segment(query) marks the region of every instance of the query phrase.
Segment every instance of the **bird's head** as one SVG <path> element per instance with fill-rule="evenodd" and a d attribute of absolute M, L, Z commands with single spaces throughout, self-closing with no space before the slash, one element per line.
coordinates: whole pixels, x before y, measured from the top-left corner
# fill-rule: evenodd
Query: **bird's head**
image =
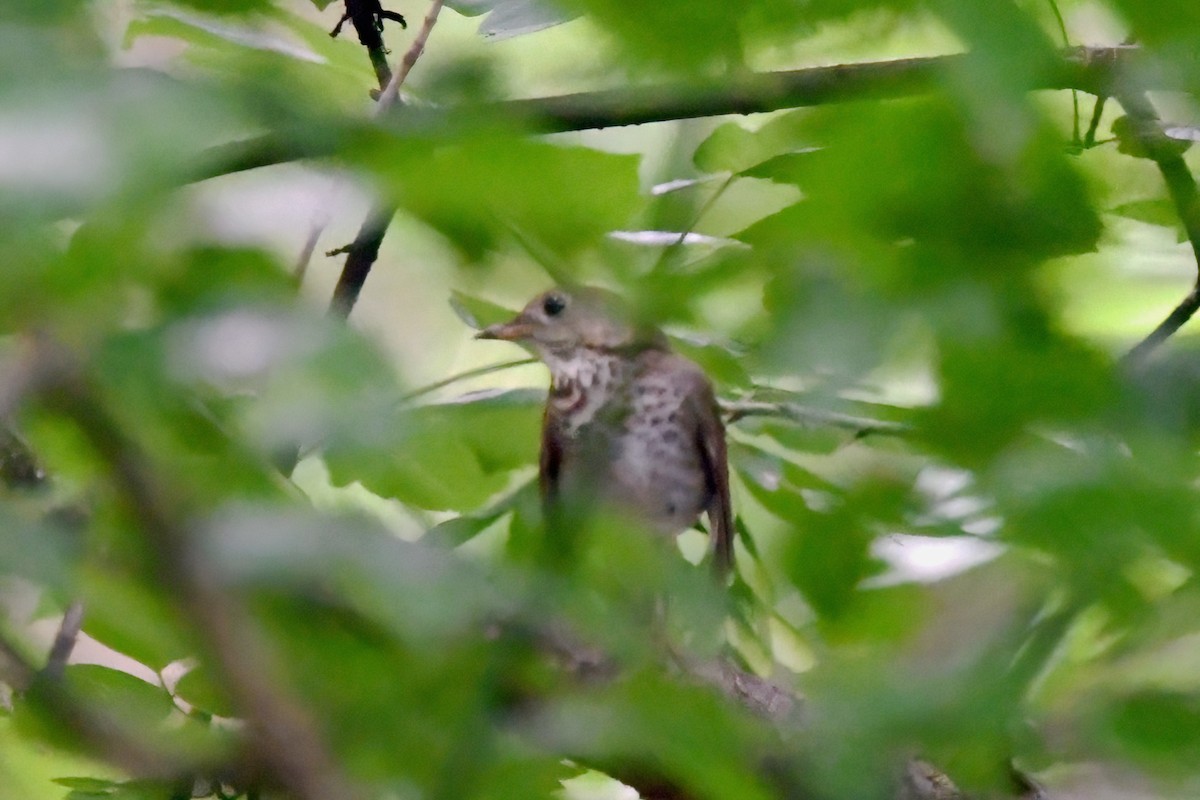
<path fill-rule="evenodd" d="M 662 334 L 651 328 L 635 325 L 619 298 L 610 292 L 593 287 L 557 288 L 542 293 L 529 302 L 519 314 L 510 321 L 490 326 L 477 334 L 476 338 L 512 341 L 532 347 L 544 361 L 566 357 L 583 349 L 614 351 L 645 344 L 656 345 L 663 343 Z"/>

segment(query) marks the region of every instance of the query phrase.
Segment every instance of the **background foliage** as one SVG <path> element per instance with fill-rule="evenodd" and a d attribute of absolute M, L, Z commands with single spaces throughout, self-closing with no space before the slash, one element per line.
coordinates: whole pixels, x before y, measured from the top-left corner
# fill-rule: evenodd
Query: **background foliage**
<path fill-rule="evenodd" d="M 350 29 L 328 37 L 343 5 L 287 0 L 9 1 L 0 10 L 0 204 L 4 503 L 0 505 L 5 709 L 0 719 L 0 796 L 123 800 L 283 791 L 301 797 L 512 797 L 616 795 L 589 766 L 653 794 L 707 798 L 891 797 L 906 760 L 917 754 L 970 792 L 1029 796 L 1012 766 L 1064 797 L 1193 797 L 1200 777 L 1200 517 L 1197 512 L 1200 357 L 1186 329 L 1153 352 L 1124 357 L 1190 291 L 1197 268 L 1187 237 L 1197 206 L 1161 179 L 1171 163 L 1185 194 L 1200 69 L 1200 9 L 1192 2 L 978 1 L 458 0 L 441 15 L 395 109 L 372 120 L 373 67 Z M 668 329 L 680 349 L 706 367 L 728 407 L 739 569 L 727 598 L 696 568 L 702 536 L 682 536 L 679 557 L 613 528 L 563 573 L 539 567 L 535 469 L 543 368 L 476 369 L 518 357 L 509 345 L 470 342 L 470 333 L 562 278 L 611 286 Z M 699 111 L 705 98 L 757 72 L 957 53 L 920 86 L 779 103 L 774 113 L 714 118 Z M 295 266 L 310 232 L 331 249 L 354 239 L 367 207 L 397 211 L 349 324 L 325 312 L 344 255 Z M 798 722 L 766 719 L 679 666 L 721 651 L 742 670 L 804 695 Z M 1135 41 L 1090 132 L 1094 96 L 1053 87 L 1063 45 L 1112 45 Z M 583 94 L 555 125 L 506 100 L 640 87 L 662 121 L 620 128 L 611 95 Z M 657 591 L 672 597 L 670 639 L 689 656 L 668 667 L 645 609 Z M 411 46 L 427 7 L 404 5 L 409 27 L 383 26 L 392 63 Z M 563 634 L 619 665 L 607 679 L 586 678 Z M 51 650 L 61 617 L 82 609 L 82 632 L 71 653 Z M 1129 105 L 1148 88 L 1167 132 Z"/>

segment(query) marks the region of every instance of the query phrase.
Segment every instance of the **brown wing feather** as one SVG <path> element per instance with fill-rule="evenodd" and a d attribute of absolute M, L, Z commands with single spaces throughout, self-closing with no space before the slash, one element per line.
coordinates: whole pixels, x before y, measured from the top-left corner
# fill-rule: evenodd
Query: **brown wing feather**
<path fill-rule="evenodd" d="M 714 561 L 714 572 L 723 580 L 732 569 L 734 555 L 733 542 L 734 532 L 729 484 L 727 451 L 724 426 L 721 421 L 717 404 L 710 385 L 705 378 L 703 385 L 694 393 L 697 443 L 709 492 L 709 499 L 706 509 L 709 518 L 710 538 Z"/>
<path fill-rule="evenodd" d="M 544 514 L 548 519 L 551 508 L 558 502 L 560 472 L 563 453 L 558 416 L 551 403 L 547 403 L 543 416 L 541 442 L 539 458 L 539 485 Z"/>

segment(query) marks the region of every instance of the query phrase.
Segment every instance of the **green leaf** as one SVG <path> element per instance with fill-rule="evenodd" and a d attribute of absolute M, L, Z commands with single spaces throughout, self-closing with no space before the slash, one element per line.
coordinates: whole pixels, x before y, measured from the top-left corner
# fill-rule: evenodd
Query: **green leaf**
<path fill-rule="evenodd" d="M 475 567 L 457 559 L 453 553 L 443 548 L 405 542 L 366 519 L 315 514 L 301 509 L 266 507 L 235 508 L 210 523 L 204 542 L 219 572 L 238 585 L 253 587 L 290 586 L 300 591 L 302 603 L 313 585 L 327 588 L 314 602 L 342 614 L 349 608 L 404 640 L 416 640 L 428 648 L 474 628 L 486 614 L 500 614 L 508 603 Z"/>
<path fill-rule="evenodd" d="M 596 245 L 607 232 L 625 227 L 639 202 L 636 157 L 603 153 L 589 149 L 513 138 L 498 130 L 430 149 L 395 143 L 378 153 L 362 146 L 345 156 L 378 174 L 393 197 L 403 207 L 444 234 L 470 258 L 479 259 L 513 228 L 527 233 L 562 257 Z"/>
<path fill-rule="evenodd" d="M 693 155 L 693 163 L 704 172 L 728 172 L 753 176 L 774 178 L 773 169 L 766 165 L 777 163 L 776 159 L 802 158 L 808 150 L 804 121 L 808 111 L 792 111 L 775 116 L 759 128 L 752 131 L 735 122 L 728 122 L 716 128 L 696 149 Z"/>
<path fill-rule="evenodd" d="M 335 484 L 358 481 L 377 494 L 427 509 L 466 511 L 473 509 L 507 484 L 509 470 L 536 463 L 543 393 L 532 389 L 493 392 L 482 392 L 445 402 L 399 409 L 391 415 L 389 446 L 385 451 L 350 441 L 331 439 L 325 445 L 325 457 Z"/>
<path fill-rule="evenodd" d="M 513 318 L 517 313 L 495 303 L 454 290 L 451 294 L 450 303 L 451 307 L 459 318 L 470 327 L 476 330 L 480 330 L 494 323 L 505 322 Z"/>
<path fill-rule="evenodd" d="M 758 800 L 770 796 L 757 769 L 752 764 L 754 735 L 729 707 L 712 693 L 701 688 L 670 681 L 643 671 L 618 684 L 583 696 L 565 698 L 549 706 L 529 722 L 539 742 L 616 773 L 642 774 L 646 768 L 657 771 L 692 792 Z"/>
<path fill-rule="evenodd" d="M 52 782 L 66 788 L 83 792 L 98 793 L 104 793 L 118 786 L 120 782 L 116 781 L 89 777 L 64 777 L 52 779 Z"/>
<path fill-rule="evenodd" d="M 93 703 L 128 722 L 140 724 L 161 723 L 175 708 L 170 696 L 163 687 L 148 683 L 142 679 L 116 669 L 91 664 L 74 664 L 66 667 L 66 679 L 71 689 L 79 694 L 86 702 Z"/>
<path fill-rule="evenodd" d="M 487 17 L 480 25 L 478 32 L 482 37 L 498 41 L 540 31 L 573 19 L 576 15 L 547 0 L 455 0 L 446 5 L 467 16 L 472 16 L 490 11 Z"/>
<path fill-rule="evenodd" d="M 131 576 L 93 569 L 84 574 L 83 588 L 86 611 L 83 628 L 88 634 L 117 651 L 133 658 L 157 671 L 174 661 L 194 654 L 196 649 L 185 621 L 177 609 L 162 593 Z"/>
<path fill-rule="evenodd" d="M 437 525 L 428 531 L 424 540 L 432 544 L 456 547 L 472 539 L 496 522 L 515 507 L 527 504 L 537 492 L 536 480 L 531 480 L 524 483 L 518 488 L 484 510 L 473 514 L 460 515 Z"/>
<path fill-rule="evenodd" d="M 235 717 L 237 712 L 226 693 L 214 680 L 209 670 L 204 665 L 198 665 L 185 672 L 174 687 L 174 693 L 177 697 L 208 715 L 215 715 L 231 718 Z"/>
<path fill-rule="evenodd" d="M 1148 224 L 1172 229 L 1176 235 L 1177 241 L 1181 242 L 1186 241 L 1187 235 L 1181 224 L 1178 214 L 1173 203 L 1165 198 L 1140 200 L 1122 204 L 1110 209 L 1110 213 Z"/>
<path fill-rule="evenodd" d="M 1200 701 L 1195 695 L 1161 690 L 1146 690 L 1122 699 L 1112 711 L 1109 720 L 1112 732 L 1124 753 L 1156 769 L 1170 773 L 1186 774 L 1187 770 L 1181 766 L 1200 756 Z"/>

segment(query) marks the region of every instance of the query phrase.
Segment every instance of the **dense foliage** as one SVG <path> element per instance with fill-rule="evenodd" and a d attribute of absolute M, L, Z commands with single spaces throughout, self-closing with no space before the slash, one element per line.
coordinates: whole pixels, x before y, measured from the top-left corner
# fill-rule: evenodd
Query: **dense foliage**
<path fill-rule="evenodd" d="M 546 0 L 457 0 L 431 25 L 424 2 L 393 9 L 407 20 L 374 18 L 389 53 L 362 47 L 350 22 L 330 38 L 344 4 L 283 0 L 7 0 L 0 12 L 0 319 L 3 624 L 0 628 L 0 796 L 89 800 L 284 793 L 299 798 L 476 798 L 617 795 L 601 771 L 656 797 L 894 797 L 898 780 L 916 797 L 955 796 L 941 772 L 970 792 L 1031 796 L 1031 780 L 1082 796 L 1193 796 L 1200 776 L 1200 458 L 1200 360 L 1187 328 L 1139 343 L 1174 309 L 1186 320 L 1200 252 L 1200 205 L 1188 163 L 1200 74 L 1200 6 L 1188 0 L 751 0 Z M 489 368 L 521 357 L 513 345 L 470 341 L 472 329 L 504 318 L 536 291 L 561 280 L 614 287 L 712 375 L 727 411 L 739 568 L 727 592 L 701 566 L 704 535 L 691 531 L 670 551 L 612 521 L 600 521 L 570 564 L 545 562 L 535 478 L 544 368 Z M 375 115 L 372 100 L 406 52 L 417 57 L 396 105 Z M 326 312 L 343 264 L 356 259 L 367 282 Z M 335 256 L 296 257 L 316 232 Z"/>

